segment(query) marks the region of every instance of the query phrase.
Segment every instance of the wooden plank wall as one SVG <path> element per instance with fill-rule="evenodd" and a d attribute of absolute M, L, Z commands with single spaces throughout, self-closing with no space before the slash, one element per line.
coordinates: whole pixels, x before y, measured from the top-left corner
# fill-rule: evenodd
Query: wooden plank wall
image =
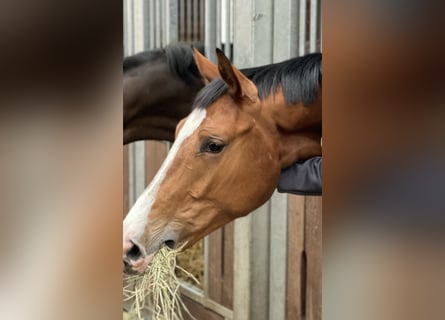
<path fill-rule="evenodd" d="M 287 285 L 287 319 L 294 319 L 321 320 L 322 272 L 321 266 L 322 260 L 322 197 L 309 196 L 305 197 L 300 196 L 288 195 L 288 236 Z"/>
<path fill-rule="evenodd" d="M 234 223 L 232 222 L 224 227 L 224 236 L 223 267 L 223 284 L 222 293 L 221 304 L 230 309 L 233 309 L 233 276 L 234 272 L 233 253 L 233 243 Z"/>
<path fill-rule="evenodd" d="M 288 248 L 287 271 L 287 287 L 287 319 L 301 319 L 303 312 L 303 303 L 302 305 L 303 291 L 302 285 L 304 276 L 302 274 L 304 243 L 304 224 L 305 202 L 305 198 L 300 196 L 290 195 L 288 197 Z"/>
<path fill-rule="evenodd" d="M 322 270 L 321 268 L 322 258 L 322 202 L 321 197 L 306 197 L 305 224 L 304 236 L 306 257 L 307 261 L 306 274 L 306 320 L 321 320 L 322 286 Z"/>
<path fill-rule="evenodd" d="M 216 231 L 209 235 L 209 252 L 206 290 L 208 298 L 230 309 L 233 309 L 233 222 Z"/>

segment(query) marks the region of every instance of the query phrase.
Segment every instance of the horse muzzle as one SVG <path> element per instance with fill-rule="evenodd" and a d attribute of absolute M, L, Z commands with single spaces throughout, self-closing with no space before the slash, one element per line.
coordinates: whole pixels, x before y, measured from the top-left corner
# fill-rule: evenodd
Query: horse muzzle
<path fill-rule="evenodd" d="M 150 250 L 151 254 L 147 254 L 143 246 L 138 243 L 137 241 L 129 240 L 124 243 L 123 248 L 124 254 L 123 252 L 124 273 L 130 274 L 143 273 L 151 262 L 154 256 L 159 249 L 164 245 L 165 245 L 172 249 L 176 248 L 176 241 L 171 239 L 167 240 L 162 240 L 159 244 L 155 246 L 155 250 Z"/>

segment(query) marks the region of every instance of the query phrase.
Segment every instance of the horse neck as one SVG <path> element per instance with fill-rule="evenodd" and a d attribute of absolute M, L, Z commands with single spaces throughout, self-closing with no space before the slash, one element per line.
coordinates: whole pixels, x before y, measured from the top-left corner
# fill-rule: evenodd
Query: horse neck
<path fill-rule="evenodd" d="M 322 112 L 321 93 L 311 105 L 303 105 L 303 103 L 298 103 L 294 105 L 287 105 L 282 94 L 271 95 L 270 97 L 263 101 L 263 105 L 262 112 L 269 123 L 268 127 L 273 131 L 272 135 L 274 135 L 279 159 L 282 169 L 300 160 L 307 159 L 314 156 L 321 156 L 321 116 Z"/>

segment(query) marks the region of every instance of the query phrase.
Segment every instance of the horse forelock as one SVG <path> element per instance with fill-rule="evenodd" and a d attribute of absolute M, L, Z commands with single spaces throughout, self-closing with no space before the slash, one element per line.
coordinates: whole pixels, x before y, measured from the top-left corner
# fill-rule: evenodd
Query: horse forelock
<path fill-rule="evenodd" d="M 221 97 L 227 92 L 228 88 L 224 81 L 220 78 L 216 78 L 202 89 L 198 93 L 195 99 L 194 104 L 194 108 L 200 108 L 205 109 L 212 104 Z"/>

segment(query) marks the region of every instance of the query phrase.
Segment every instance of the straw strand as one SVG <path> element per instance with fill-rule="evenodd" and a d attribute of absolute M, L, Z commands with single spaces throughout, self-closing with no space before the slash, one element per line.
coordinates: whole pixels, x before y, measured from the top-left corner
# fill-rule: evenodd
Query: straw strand
<path fill-rule="evenodd" d="M 123 278 L 126 283 L 123 290 L 124 296 L 124 301 L 133 301 L 130 312 L 136 315 L 138 320 L 143 320 L 142 313 L 144 309 L 149 309 L 155 320 L 183 320 L 182 308 L 192 319 L 196 319 L 191 314 L 183 302 L 180 295 L 180 282 L 174 270 L 178 270 L 186 276 L 198 284 L 200 283 L 193 275 L 176 264 L 176 257 L 183 249 L 184 245 L 176 249 L 170 249 L 166 246 L 162 247 L 155 255 L 152 261 L 143 274 L 135 275 L 128 275 Z"/>

